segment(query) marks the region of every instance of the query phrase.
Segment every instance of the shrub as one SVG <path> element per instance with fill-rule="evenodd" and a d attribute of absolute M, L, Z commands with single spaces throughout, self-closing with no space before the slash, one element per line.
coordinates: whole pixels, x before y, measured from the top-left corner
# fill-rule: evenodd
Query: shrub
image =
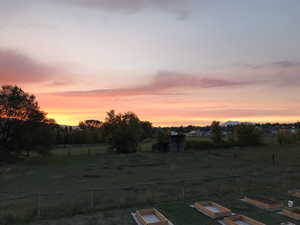
<path fill-rule="evenodd" d="M 186 148 L 189 149 L 197 150 L 208 149 L 213 149 L 217 147 L 217 145 L 210 141 L 203 140 L 199 141 L 195 140 L 188 140 L 186 143 Z"/>
<path fill-rule="evenodd" d="M 263 143 L 262 138 L 262 134 L 258 128 L 257 129 L 255 125 L 247 124 L 241 124 L 236 127 L 234 131 L 234 139 L 237 145 L 242 146 L 251 146 L 260 145 Z"/>
<path fill-rule="evenodd" d="M 289 131 L 287 130 L 282 130 L 284 129 L 280 130 L 279 130 L 276 137 L 277 138 L 277 142 L 282 145 L 283 144 L 293 144 L 297 142 L 297 140 L 296 135 Z"/>
<path fill-rule="evenodd" d="M 15 224 L 17 222 L 17 218 L 16 214 L 11 211 L 3 211 L 2 213 L 1 211 L 0 218 L 0 224 L 2 225 L 6 225 Z"/>

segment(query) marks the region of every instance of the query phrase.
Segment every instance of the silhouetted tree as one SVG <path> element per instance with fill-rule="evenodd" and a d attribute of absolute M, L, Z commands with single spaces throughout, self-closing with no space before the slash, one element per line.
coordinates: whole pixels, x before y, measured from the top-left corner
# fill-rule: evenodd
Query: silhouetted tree
<path fill-rule="evenodd" d="M 9 160 L 16 157 L 24 151 L 33 151 L 39 148 L 41 153 L 43 147 L 46 152 L 46 146 L 48 146 L 48 142 L 51 138 L 49 136 L 42 136 L 42 134 L 45 130 L 54 129 L 55 121 L 46 118 L 46 112 L 41 111 L 34 95 L 31 95 L 25 92 L 19 87 L 6 85 L 1 87 L 0 92 L 0 160 Z"/>
<path fill-rule="evenodd" d="M 222 133 L 222 129 L 220 125 L 220 122 L 216 121 L 213 121 L 211 125 L 211 137 L 212 141 L 216 144 L 221 144 L 223 141 Z"/>
<path fill-rule="evenodd" d="M 90 129 L 97 128 L 101 128 L 102 124 L 102 122 L 97 120 L 84 120 L 86 121 L 81 121 L 79 124 L 80 129 Z"/>
<path fill-rule="evenodd" d="M 107 113 L 107 116 L 103 124 L 103 128 L 104 136 L 106 140 L 116 152 L 121 153 L 132 153 L 138 151 L 139 145 L 143 138 L 143 123 L 137 116 L 137 115 L 131 112 L 123 113 L 116 114 L 114 110 Z"/>

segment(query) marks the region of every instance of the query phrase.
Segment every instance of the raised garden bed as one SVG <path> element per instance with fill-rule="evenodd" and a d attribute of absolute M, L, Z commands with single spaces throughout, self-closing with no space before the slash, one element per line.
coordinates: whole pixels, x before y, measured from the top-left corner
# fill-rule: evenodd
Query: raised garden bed
<path fill-rule="evenodd" d="M 300 208 L 287 208 L 283 209 L 282 213 L 287 216 L 291 218 L 296 220 L 300 220 Z"/>
<path fill-rule="evenodd" d="M 289 194 L 295 197 L 300 198 L 300 189 L 298 190 L 292 190 L 288 192 Z"/>
<path fill-rule="evenodd" d="M 252 196 L 247 196 L 242 200 L 244 201 L 255 206 L 266 209 L 271 210 L 278 210 L 283 208 L 283 204 L 277 202 L 271 199 L 265 198 L 266 197 Z"/>
<path fill-rule="evenodd" d="M 241 215 L 237 215 L 239 216 L 233 216 L 224 218 L 223 222 L 225 223 L 223 224 L 230 225 L 266 225 L 262 223 L 248 217 Z"/>
<path fill-rule="evenodd" d="M 144 225 L 168 225 L 169 223 L 169 222 L 166 217 L 165 217 L 157 210 L 153 208 L 151 209 L 145 209 L 136 211 L 136 217 L 139 222 Z"/>
<path fill-rule="evenodd" d="M 194 205 L 196 208 L 197 209 L 204 214 L 212 218 L 219 218 L 229 216 L 233 215 L 232 214 L 231 210 L 224 207 L 216 203 L 209 201 L 205 201 L 207 202 L 196 202 Z"/>

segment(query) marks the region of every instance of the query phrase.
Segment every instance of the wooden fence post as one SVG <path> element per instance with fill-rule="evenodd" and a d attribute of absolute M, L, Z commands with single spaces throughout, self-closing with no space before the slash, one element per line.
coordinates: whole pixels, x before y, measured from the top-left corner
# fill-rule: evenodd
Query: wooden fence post
<path fill-rule="evenodd" d="M 42 193 L 38 192 L 37 197 L 37 215 L 39 219 L 41 216 L 41 194 Z"/>
<path fill-rule="evenodd" d="M 183 182 L 182 193 L 182 198 L 184 202 L 185 200 L 185 182 Z"/>
<path fill-rule="evenodd" d="M 90 206 L 92 210 L 94 207 L 94 192 L 92 189 L 90 192 Z"/>

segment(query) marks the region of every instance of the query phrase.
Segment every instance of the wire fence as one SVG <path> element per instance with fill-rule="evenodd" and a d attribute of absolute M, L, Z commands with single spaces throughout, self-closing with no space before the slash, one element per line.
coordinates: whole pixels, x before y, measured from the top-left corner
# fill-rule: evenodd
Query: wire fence
<path fill-rule="evenodd" d="M 241 197 L 247 194 L 258 193 L 263 195 L 276 196 L 281 196 L 281 200 L 285 200 L 287 191 L 292 189 L 296 189 L 299 184 L 299 179 L 293 175 L 283 174 L 271 179 L 260 179 L 254 175 L 242 176 L 213 177 L 195 178 L 162 182 L 141 183 L 130 185 L 122 185 L 110 187 L 104 187 L 84 190 L 75 192 L 47 193 L 40 192 L 20 195 L 16 195 L 9 193 L 0 193 L 0 223 L 1 217 L 6 217 L 12 215 L 23 220 L 34 218 L 44 219 L 70 216 L 95 211 L 114 209 L 128 208 L 165 202 L 200 200 L 205 200 L 213 198 L 236 197 Z"/>

